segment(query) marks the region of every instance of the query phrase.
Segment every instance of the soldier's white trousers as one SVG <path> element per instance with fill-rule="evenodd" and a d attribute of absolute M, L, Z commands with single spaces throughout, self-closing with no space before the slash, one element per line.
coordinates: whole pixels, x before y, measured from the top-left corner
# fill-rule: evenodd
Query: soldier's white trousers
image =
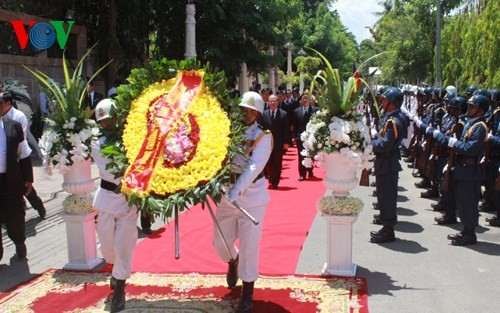
<path fill-rule="evenodd" d="M 228 246 L 232 257 L 235 258 L 239 254 L 238 276 L 244 281 L 249 282 L 256 281 L 259 276 L 258 270 L 259 248 L 259 244 L 261 237 L 263 219 L 266 205 L 256 206 L 258 207 L 245 208 L 260 224 L 254 225 L 251 220 L 241 213 L 241 211 L 230 205 L 224 198 L 217 208 L 216 217 Z M 227 250 L 218 232 L 214 223 L 213 244 L 220 258 L 226 263 L 230 260 Z M 239 250 L 235 244 L 237 239 L 239 243 Z"/>
<path fill-rule="evenodd" d="M 138 213 L 134 209 L 127 212 L 121 213 L 112 213 L 99 211 L 98 216 L 98 221 L 97 230 L 100 242 L 100 249 L 107 263 L 114 264 L 112 274 L 113 277 L 120 280 L 124 280 L 129 278 L 131 273 L 132 257 L 133 251 L 136 245 L 138 236 L 137 225 Z"/>

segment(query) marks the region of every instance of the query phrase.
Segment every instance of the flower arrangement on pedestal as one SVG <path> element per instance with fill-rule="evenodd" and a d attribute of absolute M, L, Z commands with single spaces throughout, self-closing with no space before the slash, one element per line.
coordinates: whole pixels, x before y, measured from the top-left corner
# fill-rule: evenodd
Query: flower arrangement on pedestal
<path fill-rule="evenodd" d="M 83 161 L 90 158 L 90 143 L 93 136 L 99 133 L 96 122 L 90 118 L 93 112 L 90 108 L 85 108 L 83 104 L 88 86 L 89 82 L 93 80 L 107 65 L 105 65 L 100 69 L 88 80 L 83 76 L 83 67 L 84 61 L 91 51 L 90 49 L 82 58 L 79 62 L 72 75 L 69 74 L 67 61 L 63 53 L 62 62 L 65 82 L 60 84 L 43 72 L 24 67 L 38 79 L 45 88 L 44 90 L 49 100 L 49 108 L 51 113 L 45 119 L 48 126 L 39 143 L 44 159 L 44 166 L 47 173 L 52 175 L 52 168 L 59 170 L 61 174 L 67 173 L 72 165 L 75 161 Z"/>
<path fill-rule="evenodd" d="M 326 69 L 318 71 L 313 80 L 310 87 L 311 93 L 315 88 L 318 92 L 316 100 L 321 109 L 313 114 L 305 130 L 300 136 L 305 149 L 300 153 L 305 156 L 303 165 L 311 168 L 316 160 L 320 166 L 328 167 L 326 159 L 332 154 L 338 155 L 343 161 L 343 165 L 348 167 L 355 171 L 363 169 L 369 170 L 372 166 L 372 148 L 370 144 L 370 130 L 366 122 L 363 112 L 358 112 L 357 105 L 360 101 L 361 88 L 364 84 L 371 91 L 365 81 L 355 76 L 350 77 L 345 84 L 341 81 L 338 69 L 333 69 L 329 61 L 317 51 L 312 49 L 317 53 L 326 65 Z"/>
<path fill-rule="evenodd" d="M 318 211 L 324 214 L 333 215 L 355 215 L 359 214 L 362 210 L 364 205 L 361 199 L 353 197 L 340 198 L 330 195 L 320 198 L 317 203 L 317 207 Z"/>

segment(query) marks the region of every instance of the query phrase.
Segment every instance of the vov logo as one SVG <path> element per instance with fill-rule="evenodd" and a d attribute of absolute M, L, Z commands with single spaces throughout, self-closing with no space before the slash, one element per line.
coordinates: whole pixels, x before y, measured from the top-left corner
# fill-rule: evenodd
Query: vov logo
<path fill-rule="evenodd" d="M 14 29 L 19 45 L 22 50 L 26 49 L 28 41 L 38 50 L 44 50 L 48 49 L 54 45 L 56 39 L 61 49 L 65 49 L 72 26 L 76 21 L 50 21 L 46 22 L 40 21 L 30 21 L 12 20 L 11 23 Z M 68 26 L 66 32 L 63 25 L 66 22 Z M 25 28 L 25 24 L 30 25 L 27 32 Z"/>

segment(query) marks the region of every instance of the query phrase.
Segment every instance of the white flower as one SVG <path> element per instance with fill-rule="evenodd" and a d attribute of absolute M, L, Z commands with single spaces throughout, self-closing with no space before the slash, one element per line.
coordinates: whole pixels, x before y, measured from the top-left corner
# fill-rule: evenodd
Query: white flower
<path fill-rule="evenodd" d="M 302 166 L 303 165 L 308 168 L 312 168 L 314 164 L 311 158 L 306 157 L 302 162 Z"/>

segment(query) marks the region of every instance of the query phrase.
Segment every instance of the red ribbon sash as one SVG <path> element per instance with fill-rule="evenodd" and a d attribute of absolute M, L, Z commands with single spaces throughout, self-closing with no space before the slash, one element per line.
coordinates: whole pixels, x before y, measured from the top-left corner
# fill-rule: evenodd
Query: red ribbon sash
<path fill-rule="evenodd" d="M 148 131 L 140 150 L 136 158 L 132 163 L 124 177 L 123 182 L 124 187 L 138 191 L 148 192 L 149 183 L 157 163 L 164 150 L 165 141 L 171 131 L 192 102 L 203 86 L 203 74 L 195 71 L 188 72 L 184 70 L 172 89 L 166 94 L 158 98 L 150 103 L 150 107 L 154 107 L 148 126 Z"/>

